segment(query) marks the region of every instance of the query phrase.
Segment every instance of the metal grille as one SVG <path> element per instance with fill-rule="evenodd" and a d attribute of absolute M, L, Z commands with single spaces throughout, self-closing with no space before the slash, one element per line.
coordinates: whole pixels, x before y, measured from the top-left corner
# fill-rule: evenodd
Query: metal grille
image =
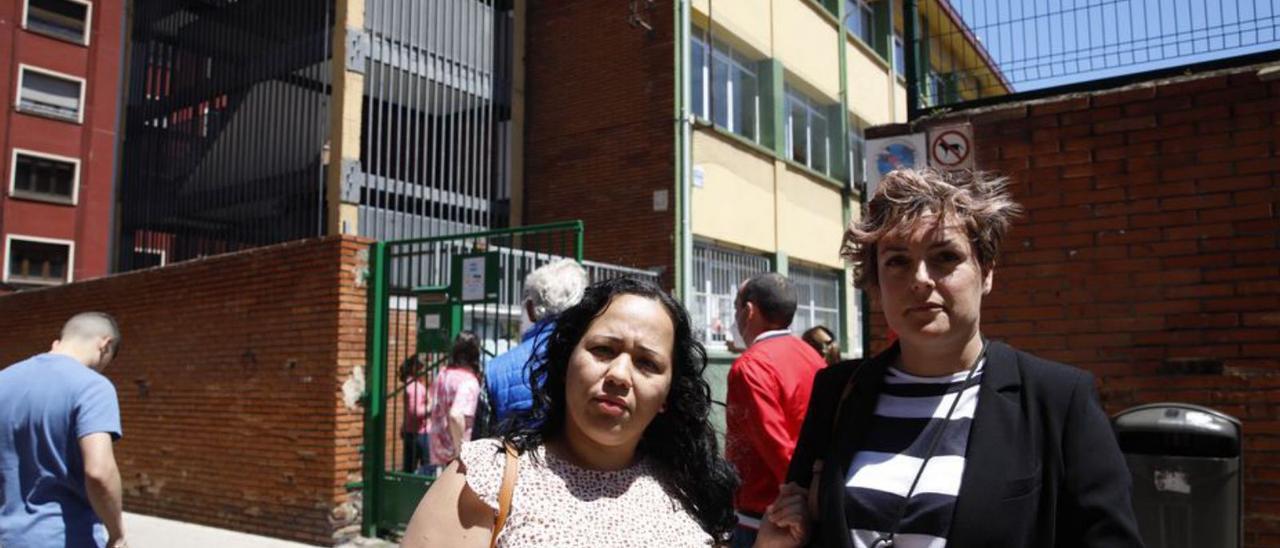
<path fill-rule="evenodd" d="M 500 192 L 497 173 L 506 176 L 505 146 L 495 146 L 495 128 L 509 116 L 509 109 L 497 107 L 495 90 L 499 81 L 509 86 L 509 75 L 497 79 L 496 68 L 510 68 L 508 37 L 497 44 L 495 31 L 510 33 L 510 12 L 496 9 L 492 0 L 367 0 L 365 23 L 370 45 L 365 82 L 360 161 L 365 174 L 360 192 L 360 234 L 379 239 L 403 239 L 490 229 L 494 196 Z M 502 126 L 501 137 L 508 137 L 508 128 Z"/>
<path fill-rule="evenodd" d="M 695 334 L 707 346 L 722 346 L 731 339 L 734 326 L 734 300 L 740 283 L 754 275 L 772 270 L 772 262 L 765 257 L 716 247 L 695 241 L 693 252 L 694 271 L 693 282 L 693 299 L 688 303 Z"/>
<path fill-rule="evenodd" d="M 363 532 L 372 537 L 379 531 L 404 527 L 433 478 L 420 466 L 424 456 L 414 449 L 412 438 L 401 433 L 417 424 L 407 413 L 420 404 L 411 388 L 417 380 L 431 380 L 447 363 L 447 353 L 429 338 L 420 341 L 418 336 L 434 337 L 432 329 L 446 330 L 445 347 L 462 328 L 475 332 L 482 345 L 482 366 L 520 342 L 520 308 L 524 279 L 533 269 L 560 258 L 581 259 L 583 231 L 579 221 L 550 225 L 378 243 L 370 247 L 369 294 L 368 395 L 365 408 Z M 454 277 L 456 262 L 466 257 L 496 256 L 497 269 L 485 273 L 484 278 L 497 281 L 497 296 L 493 299 L 486 283 L 483 298 L 463 303 L 466 285 Z M 425 309 L 432 304 L 447 304 L 446 311 Z"/>
<path fill-rule="evenodd" d="M 797 291 L 797 310 L 790 329 L 798 335 L 810 328 L 821 325 L 840 336 L 840 292 L 841 276 L 838 271 L 833 271 L 807 268 L 791 265 L 788 275 Z"/>
<path fill-rule="evenodd" d="M 660 276 L 657 272 L 591 261 L 581 261 L 582 265 L 588 273 L 589 279 L 592 283 L 608 279 L 627 277 L 646 280 L 661 286 Z"/>
<path fill-rule="evenodd" d="M 120 225 L 116 249 L 117 271 L 152 266 L 157 252 L 175 261 L 322 234 L 324 218 L 322 150 L 327 133 L 328 86 L 333 3 L 298 0 L 136 0 L 133 18 L 119 193 Z"/>
<path fill-rule="evenodd" d="M 334 3 L 296 0 L 139 0 L 136 5 L 120 199 L 122 211 L 117 270 L 128 270 L 153 264 L 154 250 L 175 261 L 323 234 L 325 225 L 325 158 L 338 162 L 338 151 L 327 151 L 329 82 L 334 60 L 329 57 Z M 360 162 L 349 181 L 360 211 L 359 235 L 380 239 L 400 239 L 483 230 L 507 223 L 510 189 L 510 121 L 513 19 L 510 2 L 489 0 L 365 0 L 365 28 L 348 31 L 355 63 L 364 73 Z"/>
<path fill-rule="evenodd" d="M 909 63 L 916 68 L 907 75 L 919 108 L 952 106 L 1015 93 L 1025 94 L 1039 90 L 1045 94 L 1063 91 L 1069 85 L 1217 61 L 1225 63 L 1234 58 L 1241 63 L 1263 53 L 1280 54 L 1280 0 L 1040 0 L 906 0 L 905 9 Z M 918 16 L 911 16 L 914 5 Z"/>

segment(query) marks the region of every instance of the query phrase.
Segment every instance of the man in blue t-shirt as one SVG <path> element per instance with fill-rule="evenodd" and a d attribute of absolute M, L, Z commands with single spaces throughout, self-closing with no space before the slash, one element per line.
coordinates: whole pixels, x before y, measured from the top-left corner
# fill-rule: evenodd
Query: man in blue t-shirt
<path fill-rule="evenodd" d="M 530 408 L 533 402 L 529 376 L 529 361 L 536 356 L 540 359 L 545 352 L 546 341 L 554 331 L 556 316 L 580 301 L 588 282 L 587 274 L 579 264 L 571 260 L 562 259 L 537 268 L 526 277 L 523 290 L 524 300 L 523 319 L 533 325 L 523 330 L 521 344 L 490 361 L 485 370 L 485 382 L 490 404 L 494 410 L 495 425 L 501 428 L 503 422 L 512 416 Z"/>
<path fill-rule="evenodd" d="M 114 359 L 121 338 L 116 322 L 108 314 L 88 312 L 75 315 L 66 323 L 51 350 L 0 370 L 0 475 L 0 546 L 40 548 L 121 548 L 126 546 L 122 524 L 122 493 L 120 476 L 111 444 L 122 435 L 117 395 L 113 386 L 100 372 Z"/>

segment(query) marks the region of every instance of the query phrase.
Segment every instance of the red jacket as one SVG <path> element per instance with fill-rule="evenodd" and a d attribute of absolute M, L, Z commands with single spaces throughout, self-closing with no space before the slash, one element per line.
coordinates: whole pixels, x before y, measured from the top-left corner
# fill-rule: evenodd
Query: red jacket
<path fill-rule="evenodd" d="M 759 515 L 775 499 L 784 480 L 809 402 L 814 377 L 826 364 L 816 351 L 795 335 L 785 334 L 756 340 L 733 364 L 728 375 L 726 421 L 726 456 L 739 472 L 742 484 L 735 496 L 735 506 L 738 511 Z"/>

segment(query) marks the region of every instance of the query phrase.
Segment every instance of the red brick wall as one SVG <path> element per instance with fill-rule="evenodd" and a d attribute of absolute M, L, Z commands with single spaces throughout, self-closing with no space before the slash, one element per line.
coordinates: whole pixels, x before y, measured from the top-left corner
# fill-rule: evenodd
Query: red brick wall
<path fill-rule="evenodd" d="M 524 216 L 526 225 L 577 218 L 586 221 L 585 254 L 588 259 L 642 268 L 663 267 L 669 286 L 674 255 L 674 82 L 673 9 L 670 0 L 659 0 L 642 15 L 655 30 L 651 33 L 627 23 L 628 3 L 591 0 L 534 0 L 527 7 L 526 98 L 527 111 Z M 653 194 L 661 189 L 668 192 L 668 211 L 654 212 Z"/>
<path fill-rule="evenodd" d="M 0 4 L 0 103 L 6 106 L 0 110 L 0 190 L 0 233 L 70 240 L 75 242 L 73 281 L 107 275 L 110 265 L 108 253 L 111 233 L 112 194 L 122 69 L 124 6 L 123 0 L 95 0 L 92 4 L 90 36 L 88 47 L 25 30 L 22 26 L 25 1 L 17 0 Z M 16 147 L 80 160 L 80 182 L 77 205 L 71 206 L 9 197 L 9 185 L 12 172 L 12 151 Z M 15 108 L 18 78 L 21 63 L 85 79 L 83 122 L 79 124 L 18 112 Z M 0 248 L 7 245 L 0 239 Z"/>
<path fill-rule="evenodd" d="M 119 359 L 105 370 L 119 393 L 124 433 L 116 448 L 124 483 L 125 510 L 325 545 L 353 518 L 344 484 L 360 478 L 361 412 L 346 410 L 340 390 L 355 366 L 364 362 L 365 300 L 360 274 L 363 243 L 346 237 L 301 241 L 37 291 L 0 296 L 0 364 L 8 364 L 46 350 L 64 321 L 76 311 L 101 310 L 115 315 L 121 324 L 123 344 Z"/>
<path fill-rule="evenodd" d="M 1280 216 L 1280 82 L 1260 82 L 1254 68 L 955 114 L 937 122 L 972 121 L 979 167 L 1012 177 L 1014 195 L 1029 211 L 1012 229 L 995 274 L 995 288 L 984 304 L 984 332 L 1039 355 L 1089 369 L 1099 376 L 1101 392 L 1109 412 L 1150 402 L 1179 401 L 1209 406 L 1243 419 L 1246 439 L 1246 545 L 1280 546 Z M 875 336 L 884 334 L 883 319 L 875 313 Z"/>

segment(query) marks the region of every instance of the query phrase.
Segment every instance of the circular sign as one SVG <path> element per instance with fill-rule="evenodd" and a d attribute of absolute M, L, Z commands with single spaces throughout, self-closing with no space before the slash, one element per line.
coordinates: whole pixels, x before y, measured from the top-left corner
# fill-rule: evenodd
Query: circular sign
<path fill-rule="evenodd" d="M 930 155 L 934 162 L 945 167 L 954 167 L 963 164 L 969 157 L 971 150 L 971 144 L 968 136 L 956 130 L 947 130 L 938 134 L 933 140 L 930 147 Z"/>
<path fill-rule="evenodd" d="M 907 142 L 894 142 L 884 147 L 875 157 L 876 168 L 882 177 L 897 169 L 907 167 L 912 167 L 916 165 L 916 150 Z"/>

